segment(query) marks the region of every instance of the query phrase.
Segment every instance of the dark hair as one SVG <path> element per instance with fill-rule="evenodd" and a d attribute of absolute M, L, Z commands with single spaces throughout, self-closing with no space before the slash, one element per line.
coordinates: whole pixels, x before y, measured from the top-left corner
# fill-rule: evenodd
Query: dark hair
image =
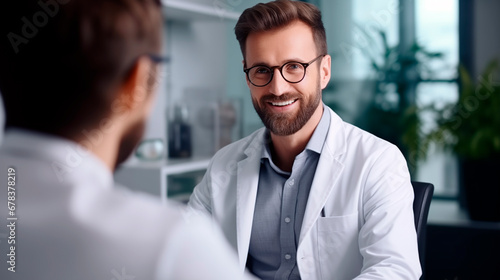
<path fill-rule="evenodd" d="M 312 28 L 314 38 L 318 54 L 327 54 L 327 46 L 325 29 L 321 17 L 321 11 L 315 6 L 305 2 L 285 0 L 279 0 L 267 3 L 260 3 L 252 7 L 245 10 L 240 17 L 235 27 L 235 34 L 240 46 L 243 55 L 245 58 L 245 46 L 248 35 L 253 32 L 257 32 L 266 31 L 286 26 L 292 22 L 298 20 L 303 22 Z"/>
<path fill-rule="evenodd" d="M 159 0 L 15 0 L 0 3 L 0 90 L 3 96 L 6 114 L 6 128 L 18 127 L 50 133 L 59 134 L 96 124 L 110 113 L 115 91 L 128 76 L 136 60 L 142 55 L 159 52 L 161 48 L 162 18 Z"/>

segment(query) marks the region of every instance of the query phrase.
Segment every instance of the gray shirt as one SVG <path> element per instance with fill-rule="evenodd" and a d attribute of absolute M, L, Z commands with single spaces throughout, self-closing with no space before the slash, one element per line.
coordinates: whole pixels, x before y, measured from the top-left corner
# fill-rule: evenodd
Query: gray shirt
<path fill-rule="evenodd" d="M 302 223 L 311 186 L 322 149 L 327 136 L 330 124 L 330 112 L 324 108 L 322 117 L 305 149 L 295 158 L 291 172 L 284 172 L 272 162 L 269 130 L 265 135 L 266 145 L 261 158 L 261 164 L 256 202 L 247 265 L 252 272 L 262 279 L 300 279 L 296 258 L 297 249 Z"/>

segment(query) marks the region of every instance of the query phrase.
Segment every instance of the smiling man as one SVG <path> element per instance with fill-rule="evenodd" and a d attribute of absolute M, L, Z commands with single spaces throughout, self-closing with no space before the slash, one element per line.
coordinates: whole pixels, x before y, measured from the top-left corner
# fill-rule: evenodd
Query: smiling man
<path fill-rule="evenodd" d="M 314 6 L 305 2 L 281 0 L 257 5 L 244 11 L 234 29 L 243 54 L 243 66 L 254 107 L 265 126 L 251 135 L 220 150 L 214 157 L 201 183 L 195 188 L 189 203 L 191 211 L 211 215 L 220 225 L 227 238 L 238 252 L 241 269 L 247 268 L 262 279 L 418 279 L 421 274 L 412 206 L 413 192 L 405 159 L 395 146 L 345 122 L 321 101 L 322 91 L 328 84 L 331 76 L 331 58 L 327 53 L 326 35 L 319 10 Z"/>

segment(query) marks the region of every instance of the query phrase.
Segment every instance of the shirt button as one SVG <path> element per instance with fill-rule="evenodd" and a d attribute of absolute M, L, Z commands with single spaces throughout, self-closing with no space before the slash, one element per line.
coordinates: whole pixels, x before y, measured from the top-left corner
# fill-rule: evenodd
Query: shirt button
<path fill-rule="evenodd" d="M 288 217 L 286 217 L 285 220 L 286 223 L 288 223 L 292 220 Z"/>
<path fill-rule="evenodd" d="M 285 254 L 285 258 L 286 260 L 290 260 L 291 259 L 291 255 L 289 254 Z"/>
<path fill-rule="evenodd" d="M 291 181 L 290 179 L 289 185 L 292 186 L 294 185 L 294 179 L 292 179 Z"/>

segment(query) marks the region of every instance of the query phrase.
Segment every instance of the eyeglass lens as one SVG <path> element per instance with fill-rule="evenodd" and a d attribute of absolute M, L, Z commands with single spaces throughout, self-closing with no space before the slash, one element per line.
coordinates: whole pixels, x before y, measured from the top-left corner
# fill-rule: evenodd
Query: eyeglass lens
<path fill-rule="evenodd" d="M 302 80 L 305 74 L 305 69 L 303 65 L 299 63 L 295 62 L 290 62 L 283 65 L 280 70 L 281 74 L 285 80 L 289 82 L 294 83 L 298 82 Z M 248 74 L 251 82 L 256 85 L 265 85 L 270 82 L 272 78 L 274 70 L 269 67 L 265 66 L 259 66 L 254 68 L 250 69 Z"/>

